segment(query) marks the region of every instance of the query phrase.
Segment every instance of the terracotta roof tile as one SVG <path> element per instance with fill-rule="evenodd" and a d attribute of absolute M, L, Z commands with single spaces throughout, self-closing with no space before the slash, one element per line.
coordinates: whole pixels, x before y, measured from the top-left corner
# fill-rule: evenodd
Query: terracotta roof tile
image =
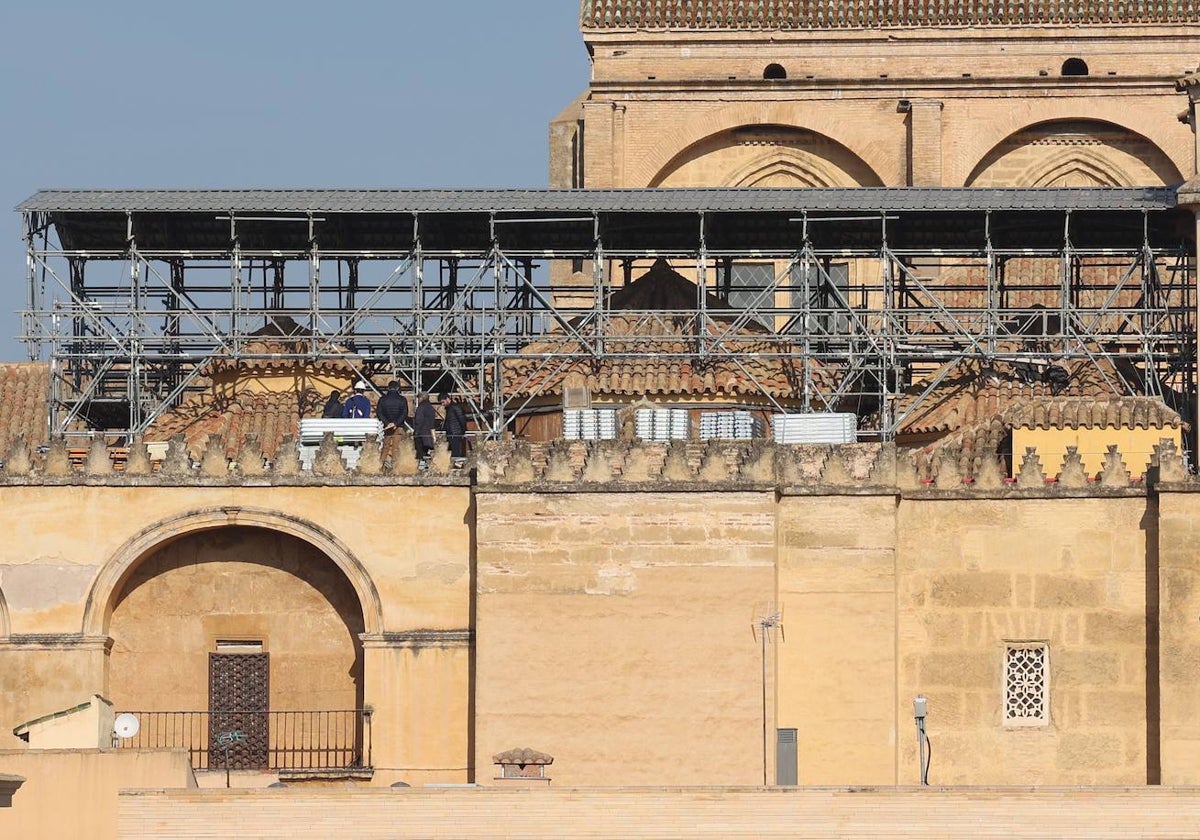
<path fill-rule="evenodd" d="M 38 362 L 0 363 L 0 458 L 4 457 L 16 438 L 23 435 L 31 448 L 46 444 L 48 437 L 48 405 L 50 385 L 50 367 L 48 363 Z"/>
<path fill-rule="evenodd" d="M 1065 385 L 1057 387 L 1039 378 L 1039 371 L 1008 362 L 968 359 L 955 363 L 937 386 L 922 399 L 923 383 L 914 384 L 899 400 L 897 417 L 912 409 L 899 434 L 919 435 L 948 432 L 1003 412 L 1010 406 L 1032 400 L 1044 413 L 1054 404 L 1053 397 L 1094 397 L 1103 401 L 1115 396 L 1112 385 L 1122 380 L 1110 366 L 1105 371 L 1089 360 L 1057 363 L 1066 370 L 1067 380 Z"/>
<path fill-rule="evenodd" d="M 955 26 L 1072 25 L 1123 23 L 1155 23 L 1174 24 L 1200 21 L 1200 7 L 1189 0 L 1164 0 L 1155 4 L 1138 0 L 1116 0 L 1102 3 L 1091 0 L 1033 0 L 1021 3 L 985 2 L 981 0 L 948 0 L 936 3 L 925 0 L 653 0 L 583 0 L 581 7 L 582 30 L 640 29 L 683 30 L 769 30 Z"/>
<path fill-rule="evenodd" d="M 284 437 L 290 435 L 298 438 L 299 418 L 319 416 L 324 399 L 317 391 L 308 390 L 299 394 L 292 392 L 242 392 L 231 399 L 220 399 L 210 395 L 193 397 L 157 419 L 144 436 L 146 441 L 164 441 L 182 433 L 192 454 L 197 455 L 206 447 L 209 434 L 222 435 L 227 457 L 237 459 L 246 436 L 256 436 L 266 458 L 274 458 Z"/>
<path fill-rule="evenodd" d="M 705 298 L 708 311 L 719 313 L 706 338 L 723 338 L 738 357 L 738 362 L 719 355 L 700 358 L 693 317 L 685 314 L 696 306 L 696 285 L 672 269 L 666 260 L 659 259 L 645 274 L 612 294 L 609 301 L 610 311 L 638 310 L 628 315 L 614 314 L 605 321 L 605 359 L 582 358 L 562 364 L 555 356 L 588 355 L 583 342 L 560 331 L 551 338 L 528 345 L 519 357 L 504 361 L 506 393 L 509 397 L 560 393 L 565 384 L 588 387 L 590 393 L 615 395 L 746 396 L 766 393 L 777 399 L 794 399 L 802 389 L 804 366 L 789 353 L 789 345 L 769 342 L 762 327 L 752 320 L 734 327 L 739 312 L 711 294 Z M 821 391 L 833 390 L 827 371 L 812 362 L 812 377 Z M 577 320 L 574 326 L 587 331 Z"/>
<path fill-rule="evenodd" d="M 983 456 L 995 457 L 1009 432 L 1015 428 L 1060 429 L 1131 428 L 1156 429 L 1179 429 L 1183 424 L 1180 415 L 1155 397 L 1122 397 L 1110 395 L 1105 397 L 1074 397 L 1066 396 L 1027 398 L 1012 402 L 1002 411 L 965 425 L 922 449 L 932 460 L 936 460 L 937 454 L 946 451 L 958 452 L 958 464 L 964 473 L 975 473 Z"/>

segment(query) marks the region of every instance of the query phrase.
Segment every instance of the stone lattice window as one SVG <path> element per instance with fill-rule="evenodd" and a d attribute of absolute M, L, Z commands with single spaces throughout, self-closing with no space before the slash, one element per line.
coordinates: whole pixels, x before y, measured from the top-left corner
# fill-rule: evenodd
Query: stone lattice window
<path fill-rule="evenodd" d="M 1006 645 L 1004 677 L 1004 724 L 1011 727 L 1032 726 L 1041 726 L 1049 724 L 1048 647 L 1042 643 L 1013 642 Z"/>

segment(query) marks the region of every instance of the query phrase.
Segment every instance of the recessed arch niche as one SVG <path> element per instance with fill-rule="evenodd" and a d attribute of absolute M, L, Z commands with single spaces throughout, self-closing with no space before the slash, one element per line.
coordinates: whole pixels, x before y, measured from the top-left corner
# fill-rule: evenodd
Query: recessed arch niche
<path fill-rule="evenodd" d="M 977 164 L 964 185 L 972 187 L 1072 187 L 1152 186 L 1176 183 L 1183 179 L 1167 155 L 1146 137 L 1112 123 L 1092 120 L 1065 120 L 1043 123 L 1027 127 L 1011 134 L 990 150 Z"/>
<path fill-rule="evenodd" d="M 735 187 L 830 187 L 881 186 L 882 182 L 866 163 L 842 144 L 820 133 L 796 127 L 777 125 L 755 125 L 738 127 L 713 134 L 689 146 L 669 161 L 649 185 L 653 187 L 709 187 L 717 185 Z"/>
<path fill-rule="evenodd" d="M 190 711 L 207 709 L 209 656 L 223 646 L 258 645 L 270 657 L 270 708 L 276 710 L 332 710 L 362 708 L 364 611 L 354 586 L 336 563 L 316 546 L 294 535 L 263 527 L 230 525 L 187 532 L 150 550 L 126 572 L 113 592 L 107 632 L 113 641 L 109 661 L 109 697 L 119 709 L 147 711 Z"/>

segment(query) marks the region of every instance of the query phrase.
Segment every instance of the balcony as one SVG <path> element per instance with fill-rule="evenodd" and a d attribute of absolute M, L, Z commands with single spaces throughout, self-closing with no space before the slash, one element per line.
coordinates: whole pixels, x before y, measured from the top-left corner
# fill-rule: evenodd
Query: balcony
<path fill-rule="evenodd" d="M 188 750 L 193 770 L 253 770 L 277 772 L 281 779 L 310 777 L 369 778 L 373 772 L 371 753 L 371 709 L 320 711 L 133 711 L 141 724 L 135 736 L 118 740 L 116 747 L 123 749 L 155 749 L 180 748 Z"/>

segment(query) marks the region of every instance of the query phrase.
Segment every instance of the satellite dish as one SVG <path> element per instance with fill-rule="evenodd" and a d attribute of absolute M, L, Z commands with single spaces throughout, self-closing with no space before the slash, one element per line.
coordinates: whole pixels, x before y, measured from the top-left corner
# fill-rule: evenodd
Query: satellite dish
<path fill-rule="evenodd" d="M 139 731 L 140 727 L 140 723 L 136 715 L 129 713 L 122 713 L 117 715 L 114 721 L 113 731 L 116 736 L 120 738 L 130 738 L 136 735 Z"/>

